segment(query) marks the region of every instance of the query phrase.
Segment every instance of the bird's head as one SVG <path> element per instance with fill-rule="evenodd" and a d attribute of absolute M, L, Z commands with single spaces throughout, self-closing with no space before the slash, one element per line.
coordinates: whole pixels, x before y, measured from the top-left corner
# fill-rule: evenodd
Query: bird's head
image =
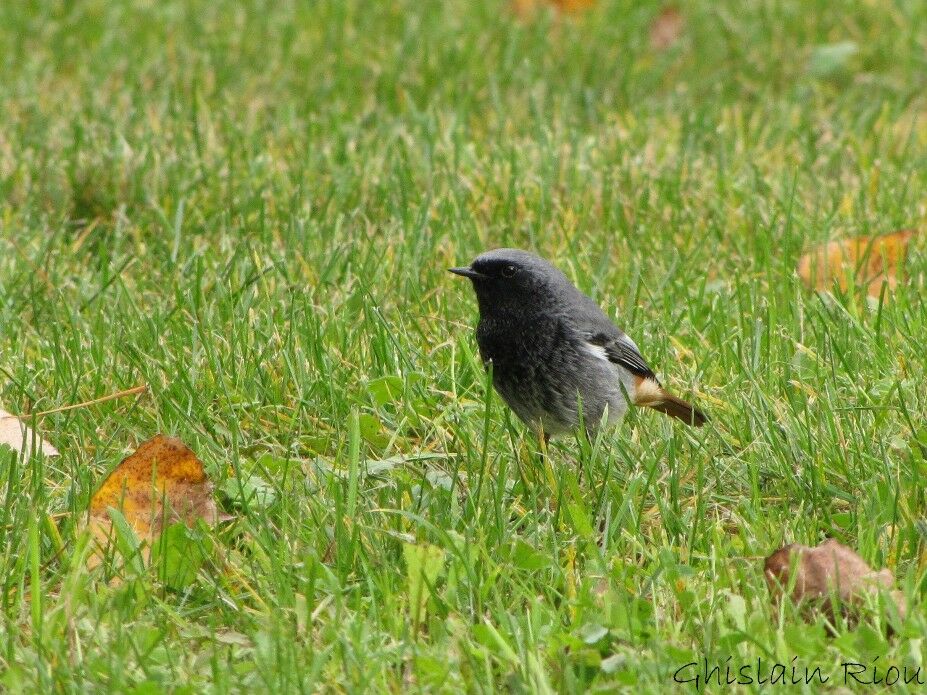
<path fill-rule="evenodd" d="M 574 288 L 560 270 L 538 256 L 522 250 L 503 248 L 486 252 L 480 255 L 468 266 L 448 269 L 452 273 L 471 279 L 482 314 L 505 307 L 519 308 L 523 310 L 557 301 L 562 294 Z"/>

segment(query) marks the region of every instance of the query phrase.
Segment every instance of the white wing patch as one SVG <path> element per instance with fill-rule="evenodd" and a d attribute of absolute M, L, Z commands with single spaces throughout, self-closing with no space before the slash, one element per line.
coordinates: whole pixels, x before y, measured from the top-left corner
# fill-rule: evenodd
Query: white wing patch
<path fill-rule="evenodd" d="M 587 352 L 598 359 L 610 363 L 608 355 L 604 346 L 598 345 L 583 341 L 583 345 Z"/>

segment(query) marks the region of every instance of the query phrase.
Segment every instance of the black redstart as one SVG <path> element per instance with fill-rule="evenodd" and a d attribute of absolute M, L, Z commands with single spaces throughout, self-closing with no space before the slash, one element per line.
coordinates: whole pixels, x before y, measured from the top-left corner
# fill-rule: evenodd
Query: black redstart
<path fill-rule="evenodd" d="M 607 409 L 609 422 L 621 419 L 630 404 L 648 407 L 699 427 L 707 418 L 693 406 L 665 391 L 635 345 L 588 296 L 579 291 L 560 270 L 538 256 L 521 250 L 502 248 L 480 254 L 469 267 L 451 268 L 450 272 L 470 279 L 477 295 L 480 317 L 476 333 L 480 354 L 485 364 L 491 363 L 494 387 L 519 418 L 548 437 L 576 429 L 580 421 L 580 406 L 587 429 L 594 432 Z"/>

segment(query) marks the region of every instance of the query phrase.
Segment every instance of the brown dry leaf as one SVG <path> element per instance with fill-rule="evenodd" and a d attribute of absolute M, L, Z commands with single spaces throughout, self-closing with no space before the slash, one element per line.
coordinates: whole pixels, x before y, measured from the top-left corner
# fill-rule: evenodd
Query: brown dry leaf
<path fill-rule="evenodd" d="M 511 0 L 511 7 L 513 12 L 520 18 L 525 19 L 531 16 L 535 12 L 539 0 Z"/>
<path fill-rule="evenodd" d="M 917 230 L 905 229 L 884 235 L 872 237 L 858 237 L 840 241 L 834 241 L 821 245 L 807 253 L 800 259 L 797 270 L 801 279 L 809 288 L 824 292 L 829 290 L 836 284 L 843 292 L 855 284 L 865 285 L 869 296 L 879 298 L 883 283 L 887 283 L 888 289 L 892 291 L 903 278 L 904 265 L 910 240 L 915 236 Z"/>
<path fill-rule="evenodd" d="M 765 559 L 764 572 L 766 581 L 775 602 L 789 586 L 794 586 L 790 597 L 793 602 L 804 605 L 808 616 L 821 607 L 830 618 L 834 617 L 830 600 L 833 595 L 839 598 L 843 615 L 848 619 L 853 618 L 852 609 L 859 606 L 865 594 L 885 589 L 889 591 L 902 618 L 906 615 L 906 604 L 902 592 L 892 590 L 894 578 L 890 570 L 884 569 L 877 572 L 871 569 L 856 552 L 833 539 L 829 539 L 814 548 L 796 544 L 786 545 Z"/>
<path fill-rule="evenodd" d="M 218 521 L 218 512 L 212 495 L 213 487 L 206 475 L 201 460 L 179 439 L 159 434 L 140 445 L 136 452 L 123 460 L 104 481 L 90 501 L 88 525 L 99 546 L 87 562 L 90 569 L 100 564 L 100 553 L 112 535 L 112 522 L 107 510 L 111 507 L 120 510 L 141 541 L 147 542 L 144 553 L 147 559 L 152 541 L 169 525 L 181 521 L 191 527 L 200 519 L 212 525 Z"/>
<path fill-rule="evenodd" d="M 27 459 L 32 453 L 33 440 L 39 448 L 46 456 L 56 456 L 60 453 L 50 444 L 38 436 L 24 423 L 17 417 L 0 408 L 0 444 L 5 444 L 15 451 L 24 453 Z"/>
<path fill-rule="evenodd" d="M 595 0 L 549 0 L 551 4 L 561 12 L 571 14 L 581 12 L 591 8 L 595 5 Z"/>
<path fill-rule="evenodd" d="M 666 6 L 652 22 L 649 33 L 651 49 L 658 51 L 664 51 L 677 42 L 681 36 L 684 26 L 684 20 L 677 8 L 673 6 Z"/>
<path fill-rule="evenodd" d="M 552 6 L 561 13 L 566 14 L 576 14 L 586 10 L 594 6 L 597 0 L 511 0 L 511 6 L 516 15 L 522 18 L 526 18 L 530 17 L 541 7 L 545 5 Z"/>

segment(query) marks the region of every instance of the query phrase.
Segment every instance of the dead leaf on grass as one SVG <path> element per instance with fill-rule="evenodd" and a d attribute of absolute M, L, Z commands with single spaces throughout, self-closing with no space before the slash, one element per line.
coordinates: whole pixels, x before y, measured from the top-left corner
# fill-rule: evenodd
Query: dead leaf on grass
<path fill-rule="evenodd" d="M 22 418 L 15 416 L 0 408 L 0 444 L 5 444 L 18 452 L 24 452 L 26 457 L 31 456 L 33 443 L 38 444 L 38 449 L 48 456 L 59 456 L 57 449 L 45 440 L 38 437 L 33 430 L 24 423 Z M 34 414 L 35 417 L 42 417 L 53 414 L 85 407 L 124 397 L 147 392 L 147 385 L 143 384 L 132 388 L 80 403 L 59 407 Z"/>
<path fill-rule="evenodd" d="M 191 449 L 179 439 L 160 434 L 140 445 L 136 452 L 123 460 L 104 481 L 90 501 L 88 525 L 99 547 L 87 562 L 90 569 L 100 564 L 102 551 L 113 534 L 113 522 L 108 511 L 111 508 L 119 510 L 137 536 L 145 545 L 143 556 L 147 558 L 154 540 L 165 528 L 179 521 L 191 528 L 200 519 L 211 525 L 218 521 L 218 512 L 213 496 L 213 487 L 206 475 L 202 464 Z"/>
<path fill-rule="evenodd" d="M 868 296 L 879 298 L 884 282 L 889 290 L 894 290 L 904 278 L 904 266 L 910 241 L 916 234 L 916 230 L 905 229 L 884 235 L 859 237 L 826 243 L 815 248 L 801 257 L 797 269 L 799 276 L 808 288 L 820 291 L 830 291 L 835 285 L 844 291 L 857 284 L 865 286 Z"/>
<path fill-rule="evenodd" d="M 651 48 L 656 51 L 662 51 L 666 50 L 678 41 L 681 36 L 684 26 L 683 17 L 676 7 L 667 5 L 651 23 L 649 35 Z"/>
<path fill-rule="evenodd" d="M 577 14 L 591 8 L 596 4 L 596 0 L 511 0 L 511 6 L 516 15 L 524 19 L 529 18 L 535 14 L 542 6 L 547 5 L 552 7 L 562 14 Z"/>
<path fill-rule="evenodd" d="M 555 6 L 560 11 L 564 13 L 576 13 L 584 11 L 591 8 L 596 4 L 596 0 L 551 0 L 551 4 Z"/>
<path fill-rule="evenodd" d="M 830 538 L 814 548 L 796 544 L 786 545 L 765 559 L 764 572 L 766 581 L 775 602 L 791 587 L 790 599 L 804 607 L 806 616 L 810 616 L 817 610 L 823 610 L 832 621 L 835 615 L 830 598 L 836 598 L 844 618 L 851 619 L 867 593 L 877 593 L 881 590 L 888 591 L 895 603 L 902 618 L 906 615 L 906 604 L 902 592 L 892 590 L 894 578 L 890 570 L 886 569 L 875 571 L 853 550 Z"/>
<path fill-rule="evenodd" d="M 4 444 L 18 452 L 23 452 L 26 458 L 31 457 L 33 444 L 43 453 L 47 456 L 59 456 L 58 450 L 40 437 L 19 418 L 0 408 L 0 444 Z"/>

